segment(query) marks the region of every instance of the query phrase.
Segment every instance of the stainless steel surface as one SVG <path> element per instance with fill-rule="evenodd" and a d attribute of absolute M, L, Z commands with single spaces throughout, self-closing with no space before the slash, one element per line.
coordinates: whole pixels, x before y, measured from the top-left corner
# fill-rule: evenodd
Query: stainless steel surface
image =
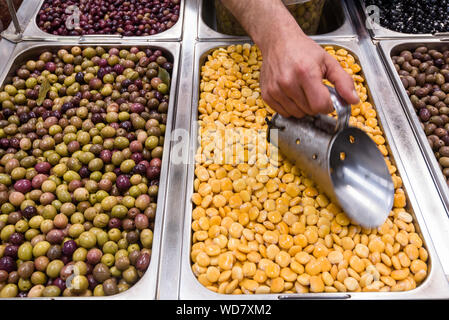
<path fill-rule="evenodd" d="M 181 152 L 180 160 L 171 162 L 168 174 L 166 213 L 163 229 L 157 299 L 179 299 L 179 291 L 181 272 L 181 253 L 184 242 L 188 240 L 184 233 L 184 208 L 186 191 L 187 185 L 188 153 L 180 151 L 175 147 L 180 146 L 188 146 L 191 137 L 190 130 L 190 121 L 192 117 L 191 103 L 192 99 L 192 81 L 197 14 L 197 0 L 186 1 L 185 10 L 185 20 L 186 26 L 184 30 L 181 46 L 180 64 L 181 62 L 180 76 L 177 94 L 177 99 L 176 116 L 171 137 L 172 147 L 169 154 L 179 156 L 179 152 Z"/>
<path fill-rule="evenodd" d="M 377 18 L 377 11 L 373 11 L 372 6 L 366 6 L 364 0 L 359 0 L 358 3 L 359 9 L 365 25 L 373 39 L 389 39 L 410 38 L 408 39 L 417 38 L 421 38 L 425 39 L 434 38 L 445 39 L 449 39 L 449 32 L 432 34 L 430 33 L 415 34 L 403 33 L 394 31 L 384 27 L 375 21 Z"/>
<path fill-rule="evenodd" d="M 317 35 L 311 37 L 315 39 L 326 38 L 326 39 L 344 37 L 355 37 L 356 33 L 351 21 L 346 4 L 344 0 L 328 0 L 325 5 Z M 214 1 L 210 0 L 199 0 L 198 15 L 198 40 L 205 40 L 219 41 L 228 40 L 249 40 L 249 36 L 234 36 L 221 33 L 217 31 L 215 10 Z"/>
<path fill-rule="evenodd" d="M 22 26 L 21 31 L 23 31 L 28 24 L 31 18 L 31 16 L 37 8 L 38 1 L 23 1 L 20 7 L 17 11 L 17 17 L 20 25 Z M 22 33 L 16 35 L 16 30 L 13 23 L 10 23 L 10 25 L 4 27 L 7 27 L 5 31 L 2 32 L 2 37 L 9 40 L 13 42 L 20 42 L 22 37 Z"/>
<path fill-rule="evenodd" d="M 39 4 L 33 14 L 23 33 L 22 40 L 28 40 L 59 41 L 82 41 L 88 39 L 107 39 L 105 40 L 113 39 L 131 41 L 179 41 L 182 37 L 184 18 L 184 11 L 185 3 L 189 0 L 182 0 L 181 2 L 179 19 L 176 24 L 169 29 L 161 33 L 150 36 L 136 36 L 126 37 L 119 35 L 96 35 L 74 36 L 63 36 L 55 35 L 45 32 L 38 27 L 37 22 L 37 15 L 41 7 L 45 0 L 39 0 Z M 27 0 L 26 2 L 36 2 Z"/>
<path fill-rule="evenodd" d="M 170 148 L 170 139 L 166 138 L 164 144 L 164 150 L 159 185 L 159 191 L 157 201 L 152 252 L 150 265 L 142 278 L 128 290 L 124 292 L 113 296 L 103 297 L 89 297 L 88 299 L 155 299 L 156 295 L 161 246 L 161 241 L 165 216 L 165 212 L 167 189 L 167 180 L 170 163 L 170 155 L 168 151 Z M 124 41 L 123 43 L 114 45 L 114 47 L 122 47 L 124 48 L 133 46 L 157 48 L 170 55 L 173 61 L 173 69 L 170 89 L 170 93 L 169 111 L 167 115 L 167 120 L 165 136 L 169 138 L 173 127 L 173 119 L 176 112 L 176 95 L 179 64 L 180 44 L 173 42 L 162 42 L 149 44 L 142 42 L 138 42 Z M 60 41 L 57 44 L 51 43 L 22 42 L 16 45 L 15 49 L 7 63 L 4 70 L 6 70 L 0 77 L 0 88 L 3 88 L 5 83 L 13 74 L 16 69 L 28 59 L 38 56 L 42 52 L 46 50 L 53 50 L 72 47 L 73 43 Z M 83 297 L 59 297 L 55 299 L 83 299 Z M 107 47 L 112 47 L 103 43 L 96 43 L 92 45 Z M 79 45 L 82 47 L 89 45 Z"/>
<path fill-rule="evenodd" d="M 269 132 L 270 142 L 279 147 L 280 151 L 294 164 L 300 168 L 315 181 L 332 201 L 340 205 L 352 220 L 367 228 L 377 228 L 385 222 L 393 206 L 394 188 L 392 179 L 383 157 L 374 141 L 363 131 L 354 127 L 348 127 L 351 108 L 338 94 L 335 88 L 329 87 L 334 106 L 338 117 L 336 121 L 325 114 L 314 117 L 305 117 L 301 119 L 285 118 L 276 113 L 269 123 Z"/>
<path fill-rule="evenodd" d="M 401 99 L 406 116 L 414 130 L 414 133 L 418 140 L 422 151 L 427 161 L 430 170 L 446 207 L 446 211 L 449 215 L 449 189 L 445 178 L 440 168 L 437 160 L 428 142 L 424 131 L 421 126 L 421 123 L 403 85 L 391 59 L 392 55 L 399 55 L 402 50 L 413 50 L 420 46 L 425 45 L 431 49 L 446 50 L 449 48 L 449 42 L 442 42 L 438 40 L 398 40 L 394 41 L 382 41 L 379 45 L 383 59 L 398 94 Z"/>
<path fill-rule="evenodd" d="M 20 34 L 22 32 L 18 18 L 16 12 L 16 10 L 12 1 L 13 0 L 6 0 L 8 8 L 13 24 L 15 28 L 15 32 L 16 34 Z"/>
<path fill-rule="evenodd" d="M 385 85 L 386 80 L 384 75 L 374 73 L 378 61 L 364 61 L 365 57 L 358 42 L 353 40 L 346 41 L 317 41 L 321 44 L 327 44 L 346 48 L 359 58 L 370 90 L 369 95 L 378 112 L 378 117 L 390 149 L 390 158 L 397 167 L 403 182 L 407 195 L 408 202 L 407 210 L 414 215 L 417 230 L 422 236 L 429 254 L 429 273 L 425 281 L 414 290 L 403 292 L 376 292 L 305 294 L 281 294 L 241 295 L 225 295 L 212 292 L 199 283 L 191 269 L 190 251 L 191 243 L 192 204 L 190 199 L 193 193 L 194 167 L 194 154 L 196 150 L 197 142 L 196 135 L 198 131 L 195 122 L 197 118 L 199 94 L 198 89 L 200 77 L 200 67 L 204 62 L 208 54 L 218 47 L 222 47 L 236 42 L 220 42 L 198 43 L 195 48 L 195 71 L 193 80 L 194 90 L 191 125 L 191 141 L 188 172 L 188 181 L 185 207 L 182 258 L 181 280 L 179 298 L 184 299 L 215 299 L 219 300 L 236 299 L 300 299 L 307 298 L 358 299 L 399 299 L 436 298 L 449 298 L 449 284 L 432 242 L 426 223 L 425 217 L 429 218 L 427 210 L 431 207 L 428 202 L 424 201 L 423 196 L 416 198 L 414 185 L 408 176 L 414 176 L 413 182 L 418 183 L 417 178 L 423 180 L 413 163 L 405 165 L 402 159 L 414 154 L 413 140 L 408 137 L 393 138 L 396 132 L 392 132 L 391 127 L 392 123 L 398 123 L 398 119 L 390 119 L 383 111 L 385 100 L 378 98 L 386 91 L 391 97 L 392 91 L 391 87 Z M 426 179 L 420 183 L 428 183 L 423 187 L 428 188 L 427 197 L 434 201 L 436 196 L 432 191 L 433 186 Z M 438 206 L 438 201 L 430 203 Z M 382 85 L 377 84 L 382 81 Z M 383 86 L 383 90 L 378 89 Z M 403 130 L 407 131 L 408 127 Z"/>

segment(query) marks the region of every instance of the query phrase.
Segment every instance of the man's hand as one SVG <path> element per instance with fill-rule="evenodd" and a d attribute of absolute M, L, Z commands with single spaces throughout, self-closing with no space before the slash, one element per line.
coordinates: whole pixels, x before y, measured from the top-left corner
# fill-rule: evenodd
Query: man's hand
<path fill-rule="evenodd" d="M 300 118 L 307 114 L 330 113 L 333 109 L 329 92 L 322 82 L 324 78 L 334 84 L 338 92 L 347 103 L 354 104 L 359 103 L 359 98 L 355 90 L 353 79 L 344 70 L 336 60 L 310 38 L 306 36 L 280 0 L 221 0 L 231 11 L 262 51 L 263 61 L 260 81 L 263 99 L 276 111 L 286 117 L 292 116 Z"/>
<path fill-rule="evenodd" d="M 305 115 L 312 115 L 320 113 L 325 114 L 332 112 L 333 108 L 330 98 L 330 93 L 323 83 L 322 79 L 327 79 L 334 84 L 338 92 L 347 103 L 354 104 L 358 103 L 359 98 L 355 90 L 352 77 L 344 71 L 336 59 L 331 56 L 320 46 L 306 36 L 294 32 L 286 38 L 279 38 L 269 44 L 263 44 L 262 50 L 263 62 L 260 82 L 262 91 L 262 97 L 272 108 L 285 117 L 293 116 L 299 118 Z"/>

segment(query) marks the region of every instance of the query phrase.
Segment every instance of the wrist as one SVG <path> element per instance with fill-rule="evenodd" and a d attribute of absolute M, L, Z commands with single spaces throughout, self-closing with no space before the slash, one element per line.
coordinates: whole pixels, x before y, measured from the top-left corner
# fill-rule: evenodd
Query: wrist
<path fill-rule="evenodd" d="M 263 53 L 279 46 L 282 46 L 288 43 L 308 40 L 309 38 L 302 30 L 288 10 L 284 7 L 278 14 L 272 14 L 275 18 L 271 20 L 271 23 L 266 23 L 262 26 L 250 32 L 251 38 L 258 46 Z"/>

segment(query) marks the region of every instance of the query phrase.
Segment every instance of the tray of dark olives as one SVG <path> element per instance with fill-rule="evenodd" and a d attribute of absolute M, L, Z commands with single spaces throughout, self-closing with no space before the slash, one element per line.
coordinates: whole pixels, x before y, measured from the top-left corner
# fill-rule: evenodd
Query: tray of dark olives
<path fill-rule="evenodd" d="M 23 37 L 35 40 L 42 39 L 88 39 L 95 36 L 110 39 L 118 39 L 122 38 L 140 40 L 144 39 L 159 40 L 181 40 L 182 30 L 185 1 L 181 0 L 166 0 L 152 1 L 148 0 L 130 1 L 100 0 L 102 1 L 74 0 L 67 1 L 57 0 L 40 0 L 40 5 L 24 31 Z"/>
<path fill-rule="evenodd" d="M 447 208 L 449 208 L 449 78 L 449 43 L 436 40 L 423 40 L 383 41 L 379 45 L 386 65 L 398 93 L 403 103 L 404 109 L 422 150 L 437 186 Z"/>
<path fill-rule="evenodd" d="M 30 42 L 18 44 L 4 70 L 11 70 L 0 78 L 0 298 L 31 297 L 93 297 L 155 299 L 163 222 L 169 161 L 169 137 L 172 127 L 180 45 L 174 42 L 145 45 L 129 42 L 125 45 L 75 45 L 63 42 L 56 44 Z"/>
<path fill-rule="evenodd" d="M 415 38 L 441 38 L 445 39 L 449 38 L 449 15 L 448 17 L 449 2 L 445 0 L 428 1 L 428 0 L 409 1 L 405 0 L 395 1 L 373 0 L 360 0 L 361 10 L 365 18 L 366 24 L 365 25 L 373 38 L 378 39 Z"/>

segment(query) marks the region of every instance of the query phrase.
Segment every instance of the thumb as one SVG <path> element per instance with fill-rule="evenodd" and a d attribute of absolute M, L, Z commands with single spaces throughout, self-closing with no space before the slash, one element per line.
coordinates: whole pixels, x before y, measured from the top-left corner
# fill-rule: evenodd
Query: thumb
<path fill-rule="evenodd" d="M 327 54 L 325 59 L 326 71 L 326 77 L 330 82 L 334 84 L 337 91 L 340 95 L 347 103 L 352 104 L 357 104 L 360 100 L 354 86 L 354 82 L 351 76 L 344 70 L 336 59 L 331 56 L 332 55 Z"/>

